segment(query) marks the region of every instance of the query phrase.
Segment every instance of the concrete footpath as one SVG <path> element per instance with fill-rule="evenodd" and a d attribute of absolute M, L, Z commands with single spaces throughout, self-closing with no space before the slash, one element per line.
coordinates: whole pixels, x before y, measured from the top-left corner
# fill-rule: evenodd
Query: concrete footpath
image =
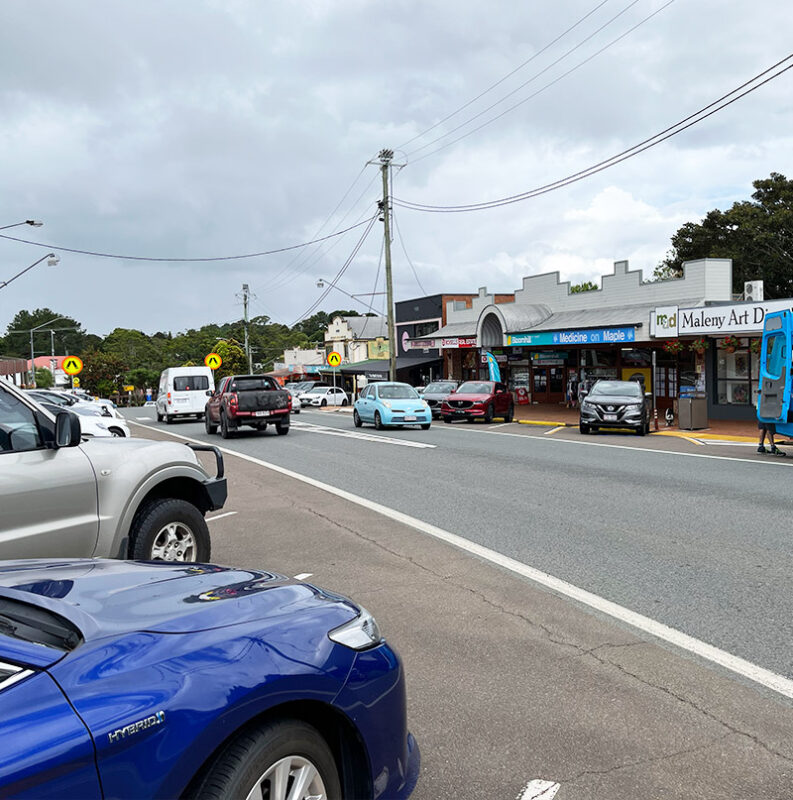
<path fill-rule="evenodd" d="M 509 572 L 339 496 L 228 453 L 229 503 L 211 522 L 214 562 L 309 575 L 308 581 L 350 595 L 376 615 L 384 634 L 403 655 L 407 679 L 410 724 L 422 748 L 422 772 L 413 800 L 509 800 L 526 797 L 530 781 L 543 780 L 560 784 L 557 800 L 625 800 L 754 798 L 789 800 L 793 765 L 793 712 L 789 702 L 710 665 L 663 646 Z M 289 445 L 290 438 L 260 437 L 262 459 L 270 447 Z M 169 439 L 168 433 L 134 428 L 135 435 Z"/>

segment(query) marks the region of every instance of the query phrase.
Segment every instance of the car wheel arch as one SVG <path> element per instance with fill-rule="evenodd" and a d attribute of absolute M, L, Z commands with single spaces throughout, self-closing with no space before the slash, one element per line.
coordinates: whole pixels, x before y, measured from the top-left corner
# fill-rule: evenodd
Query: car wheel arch
<path fill-rule="evenodd" d="M 371 797 L 373 790 L 370 773 L 369 758 L 365 745 L 352 722 L 341 710 L 316 700 L 296 700 L 284 702 L 268 708 L 230 732 L 204 759 L 198 772 L 192 776 L 186 789 L 178 794 L 185 798 L 192 798 L 205 775 L 226 749 L 236 738 L 270 723 L 291 720 L 306 723 L 317 730 L 331 749 L 342 785 L 342 797 Z"/>

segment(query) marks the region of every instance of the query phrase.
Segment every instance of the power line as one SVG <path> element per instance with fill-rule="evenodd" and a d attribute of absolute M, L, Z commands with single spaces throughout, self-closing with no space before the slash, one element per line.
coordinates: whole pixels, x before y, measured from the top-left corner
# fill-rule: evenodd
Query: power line
<path fill-rule="evenodd" d="M 0 238 L 54 250 L 92 256 L 124 260 L 150 262 L 178 262 L 182 263 L 213 262 L 239 260 L 271 255 L 289 251 L 326 241 L 335 237 L 340 236 L 367 223 L 366 219 L 347 228 L 313 240 L 281 248 L 245 254 L 215 257 L 198 257 L 194 258 L 174 257 L 150 257 L 115 254 L 66 247 L 38 242 L 0 234 Z"/>
<path fill-rule="evenodd" d="M 641 20 L 626 31 L 574 66 L 534 92 L 478 126 L 432 151 L 410 162 L 414 164 L 439 152 L 486 127 L 545 91 L 585 65 L 629 35 L 672 4 L 676 0 L 669 0 L 664 5 Z M 442 136 L 417 149 L 414 153 L 418 152 L 445 138 L 452 133 L 469 124 L 489 111 L 522 88 L 556 64 L 573 51 L 576 47 L 567 54 L 511 92 L 503 98 L 467 121 L 461 124 Z M 606 24 L 608 24 L 626 11 L 640 0 L 633 0 L 633 2 Z M 604 25 L 594 33 L 603 29 Z"/>
<path fill-rule="evenodd" d="M 609 0 L 602 0 L 595 7 L 538 51 L 511 71 L 485 89 L 476 96 L 439 121 L 400 145 L 397 149 L 401 150 L 449 120 L 476 102 L 540 56 L 586 20 Z"/>
<path fill-rule="evenodd" d="M 635 156 L 686 130 L 713 115 L 793 68 L 793 63 L 757 83 L 759 79 L 793 58 L 793 53 L 706 106 L 656 134 L 617 154 L 571 175 L 540 187 L 507 197 L 491 201 L 454 206 L 437 206 L 415 203 L 394 198 L 394 204 L 404 208 L 417 211 L 455 213 L 493 208 L 518 202 L 550 192 L 586 178 Z"/>
<path fill-rule="evenodd" d="M 428 295 L 419 278 L 417 271 L 410 258 L 406 250 L 404 240 L 397 218 L 392 209 L 392 214 L 402 250 L 411 268 L 417 283 L 423 295 Z"/>
<path fill-rule="evenodd" d="M 312 304 L 306 311 L 302 313 L 290 327 L 294 327 L 300 321 L 311 314 L 323 301 L 327 296 L 333 287 L 338 281 L 350 265 L 368 236 L 379 215 L 374 213 L 368 221 L 368 224 L 350 255 L 331 282 L 315 303 Z"/>

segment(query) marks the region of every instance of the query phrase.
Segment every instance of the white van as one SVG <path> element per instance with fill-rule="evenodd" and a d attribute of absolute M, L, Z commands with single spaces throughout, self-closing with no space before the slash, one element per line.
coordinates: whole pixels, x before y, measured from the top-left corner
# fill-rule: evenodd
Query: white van
<path fill-rule="evenodd" d="M 159 389 L 156 401 L 156 414 L 158 422 L 164 420 L 169 424 L 177 417 L 194 416 L 199 420 L 203 419 L 208 396 L 214 391 L 214 373 L 209 367 L 196 366 L 194 367 L 177 367 L 165 369 L 160 376 Z"/>

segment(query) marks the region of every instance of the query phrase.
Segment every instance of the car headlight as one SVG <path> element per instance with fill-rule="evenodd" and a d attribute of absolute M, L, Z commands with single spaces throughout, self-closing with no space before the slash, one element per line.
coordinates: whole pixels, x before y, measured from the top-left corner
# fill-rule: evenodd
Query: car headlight
<path fill-rule="evenodd" d="M 638 411 L 642 408 L 641 404 L 630 404 L 626 406 L 627 410 L 634 411 Z"/>
<path fill-rule="evenodd" d="M 382 641 L 382 636 L 378 624 L 372 615 L 361 607 L 359 616 L 347 623 L 330 631 L 327 636 L 333 641 L 355 650 L 363 650 L 376 645 Z"/>
<path fill-rule="evenodd" d="M 383 406 L 387 407 L 385 408 L 391 409 L 391 403 L 388 401 L 382 401 Z"/>

